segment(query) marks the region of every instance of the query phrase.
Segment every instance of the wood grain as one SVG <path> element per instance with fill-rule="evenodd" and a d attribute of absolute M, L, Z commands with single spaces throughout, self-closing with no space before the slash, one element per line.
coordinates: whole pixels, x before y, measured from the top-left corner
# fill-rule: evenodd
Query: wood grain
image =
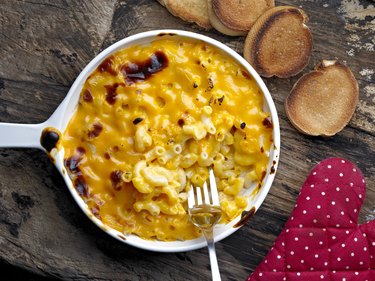
<path fill-rule="evenodd" d="M 210 280 L 208 253 L 206 249 L 176 254 L 163 254 L 143 251 L 123 244 L 105 234 L 84 216 L 70 195 L 60 175 L 42 152 L 28 149 L 0 149 L 0 270 L 13 273 L 13 280 L 32 280 L 51 279 L 74 280 Z M 367 197 L 359 216 L 361 223 L 375 218 L 375 70 L 373 33 L 375 12 L 371 1 L 324 1 L 302 0 L 298 1 L 277 1 L 277 5 L 293 5 L 301 7 L 310 17 L 309 26 L 313 32 L 314 48 L 313 55 L 304 73 L 308 72 L 322 59 L 339 59 L 351 68 L 360 85 L 360 102 L 350 124 L 333 138 L 315 138 L 302 135 L 295 130 L 285 116 L 284 101 L 293 85 L 302 74 L 289 79 L 265 79 L 279 113 L 282 137 L 281 160 L 274 185 L 260 209 L 247 225 L 217 245 L 217 250 L 222 280 L 244 280 L 260 262 L 281 230 L 293 207 L 301 185 L 309 172 L 316 163 L 330 156 L 344 157 L 354 162 L 363 170 L 367 183 Z M 74 80 L 85 65 L 104 48 L 128 35 L 159 28 L 174 28 L 194 31 L 208 35 L 226 44 L 242 55 L 244 37 L 229 37 L 212 30 L 206 31 L 193 24 L 186 23 L 172 15 L 155 0 L 105 1 L 70 1 L 18 1 L 2 0 L 0 7 L 0 122 L 38 123 L 48 118 L 65 96 Z"/>

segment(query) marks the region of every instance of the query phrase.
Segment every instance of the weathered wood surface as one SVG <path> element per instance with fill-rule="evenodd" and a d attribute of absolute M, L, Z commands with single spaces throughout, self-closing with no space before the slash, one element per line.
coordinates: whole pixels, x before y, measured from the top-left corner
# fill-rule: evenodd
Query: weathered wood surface
<path fill-rule="evenodd" d="M 43 280 L 53 278 L 68 280 L 210 280 L 209 260 L 206 249 L 178 254 L 162 254 L 143 251 L 118 242 L 101 231 L 83 215 L 66 188 L 62 179 L 43 152 L 29 149 L 0 149 L 0 269 L 2 276 L 9 275 L 5 280 Z M 306 72 L 322 59 L 337 58 L 350 66 L 359 83 L 360 89 L 360 101 L 354 116 L 348 126 L 334 137 L 328 139 L 307 137 L 298 133 L 291 125 L 286 117 L 283 103 L 292 86 L 301 75 L 288 79 L 271 78 L 265 80 L 275 101 L 279 113 L 282 133 L 281 160 L 274 185 L 261 208 L 249 223 L 230 237 L 217 244 L 217 252 L 223 280 L 244 280 L 262 259 L 281 230 L 292 209 L 300 187 L 311 168 L 322 159 L 331 156 L 344 157 L 354 162 L 362 169 L 367 181 L 367 197 L 360 215 L 360 223 L 375 218 L 375 13 L 373 2 L 362 0 L 325 1 L 313 0 L 276 1 L 278 5 L 286 4 L 299 6 L 305 10 L 310 18 L 309 24 L 314 37 L 314 52 Z M 75 78 L 87 63 L 101 50 L 118 40 L 135 33 L 160 28 L 176 28 L 200 32 L 220 40 L 242 54 L 243 38 L 231 38 L 214 31 L 203 31 L 193 24 L 186 23 L 168 13 L 163 7 L 153 0 L 132 0 L 50 1 L 44 0 L 26 1 L 0 0 L 0 122 L 36 123 L 46 120 L 64 98 Z"/>

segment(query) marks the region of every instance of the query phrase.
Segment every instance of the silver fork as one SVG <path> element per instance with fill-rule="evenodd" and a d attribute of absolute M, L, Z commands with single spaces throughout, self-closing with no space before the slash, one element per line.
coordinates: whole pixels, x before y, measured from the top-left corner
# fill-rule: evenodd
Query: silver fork
<path fill-rule="evenodd" d="M 188 203 L 190 219 L 192 222 L 202 230 L 206 239 L 207 243 L 210 260 L 212 277 L 213 281 L 221 281 L 220 274 L 216 254 L 214 242 L 213 231 L 214 225 L 218 222 L 221 217 L 221 212 L 219 198 L 214 174 L 212 169 L 209 170 L 209 181 L 204 183 L 203 188 L 203 193 L 201 187 L 194 187 L 192 184 L 188 193 Z"/>

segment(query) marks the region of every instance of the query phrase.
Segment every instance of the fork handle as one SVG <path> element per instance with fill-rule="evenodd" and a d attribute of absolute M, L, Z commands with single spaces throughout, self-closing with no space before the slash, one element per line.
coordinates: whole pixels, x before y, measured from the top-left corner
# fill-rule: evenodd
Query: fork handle
<path fill-rule="evenodd" d="M 212 278 L 213 281 L 221 281 L 220 273 L 216 254 L 212 230 L 210 231 L 206 231 L 204 232 L 207 242 L 208 249 L 210 261 L 211 268 Z"/>

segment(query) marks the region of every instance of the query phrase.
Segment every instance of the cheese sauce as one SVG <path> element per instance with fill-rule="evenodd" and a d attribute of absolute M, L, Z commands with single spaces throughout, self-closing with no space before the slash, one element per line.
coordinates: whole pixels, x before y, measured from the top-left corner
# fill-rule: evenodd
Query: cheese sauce
<path fill-rule="evenodd" d="M 239 64 L 216 48 L 200 41 L 169 39 L 160 39 L 145 45 L 136 46 L 121 50 L 105 59 L 86 81 L 82 89 L 79 105 L 63 136 L 62 145 L 65 150 L 65 165 L 79 194 L 84 198 L 92 213 L 107 225 L 125 234 L 135 234 L 143 238 L 167 241 L 194 239 L 202 234 L 189 220 L 187 213 L 186 191 L 195 173 L 205 174 L 206 167 L 200 167 L 198 162 L 182 170 L 184 156 L 206 152 L 213 162 L 218 161 L 218 154 L 222 155 L 224 166 L 233 172 L 215 172 L 220 192 L 221 207 L 223 211 L 222 223 L 226 223 L 238 216 L 247 207 L 247 197 L 242 195 L 248 178 L 259 187 L 265 174 L 269 158 L 268 153 L 272 144 L 272 124 L 267 113 L 262 111 L 264 101 L 263 95 L 253 78 Z M 146 164 L 150 166 L 158 165 L 172 172 L 183 170 L 184 178 L 177 182 L 169 193 L 156 186 L 152 192 L 147 194 L 140 192 L 133 184 L 134 165 L 145 160 L 145 153 L 156 147 L 161 147 L 168 151 L 176 144 L 181 144 L 183 149 L 180 155 L 175 155 L 162 165 L 154 159 Z M 213 109 L 209 118 L 216 130 L 215 134 L 207 133 L 202 139 L 186 138 L 184 127 L 204 119 L 202 110 L 205 106 Z M 135 134 L 140 127 L 145 128 L 144 134 L 149 135 L 153 143 L 142 150 L 136 149 Z M 136 202 L 156 204 L 160 211 L 156 214 L 144 209 L 134 209 Z M 221 140 L 220 132 L 224 132 L 227 139 Z"/>

